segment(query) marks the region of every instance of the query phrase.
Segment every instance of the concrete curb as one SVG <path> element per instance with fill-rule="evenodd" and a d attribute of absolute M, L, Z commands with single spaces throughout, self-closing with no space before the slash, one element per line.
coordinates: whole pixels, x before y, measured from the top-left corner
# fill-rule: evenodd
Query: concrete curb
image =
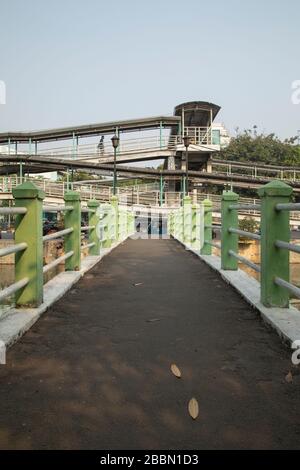
<path fill-rule="evenodd" d="M 124 242 L 124 240 L 117 243 L 110 248 L 102 249 L 100 256 L 88 256 L 83 259 L 81 269 L 80 271 L 66 271 L 59 274 L 44 285 L 44 302 L 37 308 L 25 309 L 10 308 L 0 320 L 0 340 L 4 343 L 7 348 L 13 345 L 25 332 L 29 330 L 34 323 L 39 319 L 42 314 L 68 291 L 72 288 L 85 273 L 91 269 L 103 258 L 119 245 Z"/>
<path fill-rule="evenodd" d="M 254 308 L 258 311 L 265 323 L 269 325 L 275 330 L 282 340 L 290 345 L 296 340 L 300 340 L 300 312 L 295 307 L 283 308 L 266 308 L 260 301 L 260 283 L 256 280 L 240 269 L 236 271 L 226 271 L 221 269 L 221 262 L 220 258 L 214 255 L 202 255 L 198 252 L 188 247 L 175 237 L 172 237 L 187 249 L 198 257 L 214 270 L 220 274 L 223 280 L 224 280 L 239 292 L 244 299 Z"/>

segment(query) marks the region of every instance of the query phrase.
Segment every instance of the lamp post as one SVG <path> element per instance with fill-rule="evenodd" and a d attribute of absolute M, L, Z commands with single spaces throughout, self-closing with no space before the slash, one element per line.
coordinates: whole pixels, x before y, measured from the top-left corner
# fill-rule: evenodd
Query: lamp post
<path fill-rule="evenodd" d="M 116 165 L 116 157 L 117 149 L 119 145 L 119 137 L 116 135 L 114 135 L 111 140 L 114 150 L 114 161 L 113 180 L 113 195 L 116 195 L 117 180 Z"/>
<path fill-rule="evenodd" d="M 185 191 L 188 196 L 189 189 L 188 172 L 188 163 L 189 165 L 188 158 L 188 148 L 190 144 L 190 137 L 187 135 L 186 134 L 183 138 L 184 145 L 186 150 L 185 151 L 185 155 L 186 173 L 186 178 Z"/>

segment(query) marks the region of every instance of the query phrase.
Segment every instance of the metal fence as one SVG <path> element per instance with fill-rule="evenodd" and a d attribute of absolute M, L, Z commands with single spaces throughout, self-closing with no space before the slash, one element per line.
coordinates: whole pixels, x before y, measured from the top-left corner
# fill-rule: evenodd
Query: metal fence
<path fill-rule="evenodd" d="M 13 188 L 13 193 L 15 205 L 9 208 L 0 208 L 0 215 L 9 214 L 15 216 L 15 236 L 14 245 L 0 249 L 0 257 L 15 254 L 15 282 L 0 291 L 0 302 L 14 294 L 17 306 L 35 307 L 41 304 L 43 300 L 43 275 L 64 262 L 66 271 L 78 271 L 81 267 L 81 252 L 88 250 L 89 255 L 98 256 L 103 248 L 108 248 L 117 242 L 122 241 L 134 232 L 134 216 L 132 212 L 119 207 L 117 198 L 112 198 L 110 203 L 101 204 L 96 200 L 89 200 L 86 207 L 81 207 L 80 193 L 74 191 L 64 192 L 65 205 L 55 206 L 43 205 L 44 192 L 30 181 Z M 64 212 L 64 229 L 43 236 L 43 212 Z M 64 239 L 64 254 L 48 264 L 43 265 L 43 244 L 54 239 Z M 88 224 L 81 225 L 82 213 L 88 213 Z M 82 233 L 87 233 L 87 242 L 82 243 Z"/>
<path fill-rule="evenodd" d="M 255 204 L 239 204 L 239 195 L 231 191 L 224 191 L 221 200 L 221 206 L 216 208 L 211 200 L 206 199 L 200 205 L 192 205 L 189 197 L 185 198 L 182 206 L 179 210 L 170 212 L 168 224 L 170 234 L 182 242 L 188 247 L 195 249 L 202 255 L 212 256 L 212 247 L 220 252 L 222 270 L 237 271 L 239 261 L 260 274 L 260 288 L 262 304 L 267 307 L 288 307 L 290 294 L 300 298 L 300 288 L 290 283 L 290 265 L 289 256 L 290 252 L 300 253 L 300 245 L 291 243 L 290 236 L 290 212 L 300 211 L 300 203 L 291 203 L 293 189 L 283 182 L 273 181 L 258 189 L 259 201 Z M 238 213 L 245 210 L 261 212 L 261 223 L 259 233 L 254 233 L 239 229 Z M 261 260 L 260 265 L 256 264 L 239 254 L 239 241 L 240 237 L 254 240 L 260 243 Z M 212 225 L 212 212 L 220 211 L 221 219 L 221 225 Z M 220 243 L 213 241 L 213 233 L 216 229 L 221 231 Z M 198 225 L 192 222 L 198 212 L 201 221 Z M 200 230 L 199 242 L 195 243 L 197 230 Z"/>

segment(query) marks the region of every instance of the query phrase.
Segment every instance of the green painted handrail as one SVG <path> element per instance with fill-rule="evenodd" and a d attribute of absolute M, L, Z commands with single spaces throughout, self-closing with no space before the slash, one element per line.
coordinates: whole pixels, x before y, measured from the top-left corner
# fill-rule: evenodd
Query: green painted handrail
<path fill-rule="evenodd" d="M 226 270 L 238 270 L 238 262 L 242 262 L 252 269 L 260 273 L 260 300 L 265 307 L 289 307 L 289 293 L 300 297 L 300 289 L 290 283 L 289 278 L 289 251 L 300 253 L 300 246 L 290 244 L 290 211 L 300 211 L 300 203 L 291 203 L 292 188 L 283 182 L 279 181 L 272 181 L 259 189 L 258 194 L 261 200 L 259 204 L 238 204 L 239 196 L 231 191 L 223 191 L 221 206 L 221 244 L 212 242 L 212 235 L 214 227 L 212 221 L 212 212 L 217 212 L 212 207 L 212 202 L 208 200 L 203 201 L 199 210 L 200 222 L 198 230 L 203 234 L 200 251 L 201 255 L 212 255 L 212 246 L 221 250 L 221 269 Z M 182 207 L 168 215 L 168 233 L 180 241 L 189 249 L 190 220 L 187 214 L 189 201 L 184 200 Z M 261 234 L 252 234 L 238 229 L 238 210 L 253 209 L 261 210 Z M 261 264 L 260 267 L 238 254 L 238 246 L 239 236 L 247 236 L 261 243 Z M 195 238 L 193 216 L 192 217 L 192 246 Z"/>
<path fill-rule="evenodd" d="M 43 274 L 49 271 L 59 264 L 64 261 L 66 271 L 73 271 L 80 270 L 82 251 L 87 249 L 90 256 L 98 256 L 103 248 L 111 248 L 116 242 L 124 240 L 135 233 L 135 217 L 132 211 L 125 209 L 119 209 L 118 197 L 113 197 L 111 203 L 99 205 L 99 201 L 93 200 L 88 201 L 87 207 L 81 208 L 80 193 L 73 191 L 65 192 L 65 206 L 45 206 L 50 210 L 56 212 L 64 211 L 64 229 L 49 235 L 43 236 L 43 200 L 46 194 L 31 182 L 27 181 L 13 189 L 13 195 L 15 199 L 15 206 L 2 213 L 10 213 L 16 216 L 15 231 L 15 243 L 12 247 L 8 247 L 1 250 L 0 256 L 5 256 L 9 254 L 15 254 L 15 283 L 0 292 L 0 298 L 3 299 L 15 293 L 16 306 L 21 307 L 38 307 L 43 301 Z M 58 238 L 63 238 L 65 254 L 43 267 L 43 242 Z M 81 227 L 81 221 L 82 213 L 88 213 L 88 225 Z M 88 233 L 88 243 L 81 245 L 81 232 Z"/>

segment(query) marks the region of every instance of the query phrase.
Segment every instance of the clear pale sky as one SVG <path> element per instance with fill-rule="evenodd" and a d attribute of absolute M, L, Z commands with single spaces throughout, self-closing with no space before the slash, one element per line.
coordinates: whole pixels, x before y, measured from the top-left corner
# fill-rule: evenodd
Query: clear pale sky
<path fill-rule="evenodd" d="M 116 0 L 112 1 L 92 0 L 0 0 L 0 79 L 5 81 L 7 89 L 7 105 L 0 105 L 0 131 L 36 129 L 173 113 L 174 105 L 187 100 L 208 100 L 223 106 L 218 120 L 223 122 L 232 130 L 238 125 L 241 129 L 257 124 L 260 128 L 278 133 L 282 137 L 295 135 L 300 126 L 300 106 L 291 103 L 291 82 L 300 78 L 299 54 L 300 44 L 300 0 L 205 1 L 199 0 Z"/>

